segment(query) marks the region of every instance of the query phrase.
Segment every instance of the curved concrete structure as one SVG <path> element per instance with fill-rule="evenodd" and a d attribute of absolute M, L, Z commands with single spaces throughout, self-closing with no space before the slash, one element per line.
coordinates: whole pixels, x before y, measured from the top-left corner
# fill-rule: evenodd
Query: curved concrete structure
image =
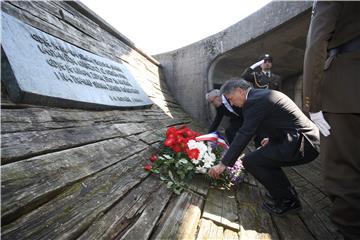
<path fill-rule="evenodd" d="M 244 69 L 256 61 L 262 53 L 270 53 L 274 58 L 274 71 L 283 77 L 283 90 L 299 104 L 301 103 L 301 95 L 297 94 L 301 88 L 301 79 L 303 59 L 306 41 L 306 36 L 310 20 L 312 2 L 272 2 L 248 17 L 222 31 L 207 38 L 180 49 L 154 56 L 162 64 L 164 77 L 171 91 L 177 100 L 188 113 L 202 124 L 206 125 L 211 117 L 210 107 L 203 96 L 208 90 L 218 86 L 231 77 L 240 76 Z"/>

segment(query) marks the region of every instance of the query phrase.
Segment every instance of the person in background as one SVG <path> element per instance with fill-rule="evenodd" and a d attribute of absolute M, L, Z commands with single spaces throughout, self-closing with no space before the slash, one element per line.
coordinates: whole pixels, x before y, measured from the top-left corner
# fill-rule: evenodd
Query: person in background
<path fill-rule="evenodd" d="M 345 239 L 360 239 L 360 147 L 359 143 L 360 135 L 360 23 L 360 2 L 351 2 L 320 1 L 314 3 L 312 16 L 308 33 L 304 62 L 303 89 L 304 102 L 303 107 L 304 112 L 309 113 L 311 120 L 319 127 L 321 134 L 321 158 L 324 168 L 324 186 L 332 203 L 332 208 L 330 212 L 330 218 Z"/>
<path fill-rule="evenodd" d="M 273 58 L 268 54 L 264 54 L 264 55 L 260 57 L 259 61 L 255 63 L 248 68 L 244 71 L 241 77 L 247 81 L 252 83 L 252 84 L 254 88 L 271 89 L 280 91 L 281 89 L 281 77 L 271 72 L 272 65 L 273 61 Z M 255 69 L 260 66 L 261 70 L 262 71 L 255 71 Z"/>
<path fill-rule="evenodd" d="M 301 205 L 296 192 L 294 188 L 283 171 L 282 167 L 298 165 L 307 163 L 315 159 L 318 155 L 320 141 L 318 128 L 303 113 L 291 99 L 281 92 L 265 89 L 252 89 L 247 81 L 243 80 L 227 80 L 221 88 L 221 93 L 228 99 L 232 106 L 242 108 L 244 120 L 243 124 L 237 133 L 231 145 L 219 164 L 211 168 L 208 173 L 210 177 L 217 179 L 221 173 L 225 171 L 226 167 L 232 167 L 253 136 L 259 131 L 266 133 L 268 138 L 261 141 L 262 147 L 250 153 L 246 154 L 242 160 L 244 168 L 256 178 L 268 191 L 269 199 L 274 200 L 263 203 L 263 208 L 270 213 L 275 215 L 280 216 L 290 213 L 295 213 L 301 210 Z"/>
<path fill-rule="evenodd" d="M 216 115 L 208 131 L 210 133 L 216 131 L 220 124 L 224 116 L 228 117 L 230 118 L 229 122 L 229 126 L 225 130 L 226 139 L 230 145 L 236 133 L 242 124 L 243 120 L 242 115 L 242 109 L 235 107 L 231 107 L 230 105 L 224 97 L 220 95 L 220 90 L 216 89 L 213 89 L 205 95 L 206 100 L 213 105 L 216 109 Z"/>

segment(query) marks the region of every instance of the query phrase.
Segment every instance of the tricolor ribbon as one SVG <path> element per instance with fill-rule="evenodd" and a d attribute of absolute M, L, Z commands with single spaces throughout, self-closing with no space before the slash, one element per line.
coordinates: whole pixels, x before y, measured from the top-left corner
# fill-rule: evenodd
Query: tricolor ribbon
<path fill-rule="evenodd" d="M 221 147 L 225 149 L 227 149 L 229 148 L 225 140 L 216 132 L 212 132 L 212 133 L 207 134 L 196 137 L 195 140 L 199 142 L 200 141 L 212 141 L 214 142 Z"/>

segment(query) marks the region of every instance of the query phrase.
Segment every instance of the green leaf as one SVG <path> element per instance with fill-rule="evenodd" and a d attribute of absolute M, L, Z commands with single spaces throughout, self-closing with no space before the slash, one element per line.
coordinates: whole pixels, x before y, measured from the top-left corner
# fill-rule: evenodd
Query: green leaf
<path fill-rule="evenodd" d="M 156 174 L 159 174 L 161 172 L 157 169 L 152 169 L 151 171 Z"/>
<path fill-rule="evenodd" d="M 173 189 L 174 192 L 178 195 L 180 195 L 182 190 L 182 188 L 180 189 Z"/>
<path fill-rule="evenodd" d="M 175 182 L 172 172 L 169 170 L 168 172 L 170 179 L 174 182 Z"/>
<path fill-rule="evenodd" d="M 167 188 L 171 188 L 174 184 L 173 182 L 168 182 L 167 184 Z"/>

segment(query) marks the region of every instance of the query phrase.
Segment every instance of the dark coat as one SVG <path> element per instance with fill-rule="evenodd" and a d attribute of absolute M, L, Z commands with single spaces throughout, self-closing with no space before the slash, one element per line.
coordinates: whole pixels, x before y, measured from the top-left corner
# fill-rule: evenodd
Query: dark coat
<path fill-rule="evenodd" d="M 238 124 L 241 125 L 243 120 L 241 108 L 233 107 L 235 106 L 232 107 L 233 109 L 238 115 L 236 115 L 228 110 L 223 103 L 220 107 L 216 108 L 216 115 L 208 131 L 209 133 L 212 132 L 216 131 L 222 120 L 224 116 L 226 116 L 230 118 L 230 122 L 236 121 L 237 122 L 242 122 Z"/>
<path fill-rule="evenodd" d="M 257 132 L 265 133 L 269 138 L 269 144 L 265 147 L 270 151 L 262 151 L 267 157 L 285 161 L 290 158 L 298 146 L 299 140 L 304 139 L 310 142 L 314 149 L 318 151 L 320 142 L 319 137 L 319 132 L 317 128 L 303 113 L 291 99 L 284 94 L 278 91 L 263 89 L 251 89 L 242 109 L 244 121 L 242 126 L 238 131 L 235 138 L 226 154 L 222 159 L 222 163 L 228 166 L 232 166 L 251 139 Z"/>

